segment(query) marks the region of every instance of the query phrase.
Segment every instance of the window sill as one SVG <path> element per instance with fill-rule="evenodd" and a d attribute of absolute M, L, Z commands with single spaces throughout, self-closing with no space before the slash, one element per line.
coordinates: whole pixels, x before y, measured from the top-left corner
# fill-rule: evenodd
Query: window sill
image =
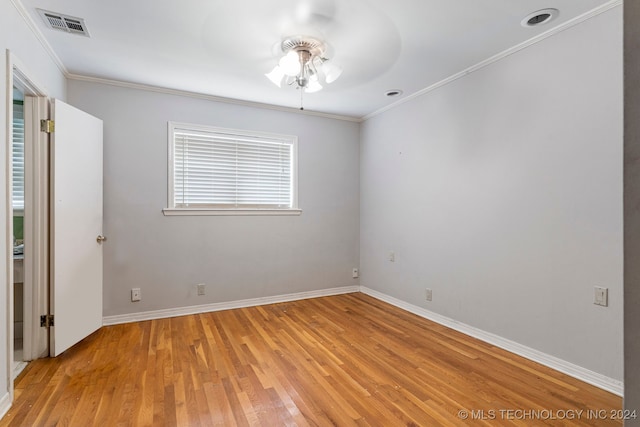
<path fill-rule="evenodd" d="M 213 209 L 195 208 L 191 209 L 187 208 L 164 208 L 162 213 L 166 216 L 297 216 L 301 215 L 302 211 L 301 209 Z"/>

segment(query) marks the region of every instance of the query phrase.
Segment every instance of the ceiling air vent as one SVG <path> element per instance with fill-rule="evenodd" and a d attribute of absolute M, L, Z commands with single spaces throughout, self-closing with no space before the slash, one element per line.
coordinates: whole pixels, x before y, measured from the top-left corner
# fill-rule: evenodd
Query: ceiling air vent
<path fill-rule="evenodd" d="M 83 19 L 82 18 L 74 17 L 40 9 L 37 9 L 40 15 L 47 26 L 52 29 L 85 36 L 90 37 L 89 33 Z"/>

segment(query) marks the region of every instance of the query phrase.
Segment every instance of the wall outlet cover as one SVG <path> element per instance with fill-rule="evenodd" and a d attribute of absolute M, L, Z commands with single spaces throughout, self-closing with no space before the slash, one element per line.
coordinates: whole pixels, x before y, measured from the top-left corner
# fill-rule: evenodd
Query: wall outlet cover
<path fill-rule="evenodd" d="M 432 290 L 428 288 L 426 289 L 425 290 L 425 295 L 426 301 L 432 301 Z"/>
<path fill-rule="evenodd" d="M 608 288 L 599 287 L 595 286 L 597 287 L 594 287 L 594 304 L 606 307 L 608 306 Z"/>

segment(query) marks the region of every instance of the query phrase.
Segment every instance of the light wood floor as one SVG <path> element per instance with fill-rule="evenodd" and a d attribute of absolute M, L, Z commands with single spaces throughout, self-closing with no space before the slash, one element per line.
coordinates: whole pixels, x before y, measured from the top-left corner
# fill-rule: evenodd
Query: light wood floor
<path fill-rule="evenodd" d="M 32 361 L 16 382 L 14 406 L 0 422 L 0 426 L 211 426 L 334 426 L 545 425 L 622 425 L 609 419 L 610 411 L 622 408 L 619 397 L 361 294 L 357 293 L 302 301 L 105 327 L 55 359 Z M 485 420 L 474 419 L 472 411 L 483 411 Z M 575 414 L 574 420 L 558 419 Z M 600 411 L 587 416 L 589 409 Z"/>

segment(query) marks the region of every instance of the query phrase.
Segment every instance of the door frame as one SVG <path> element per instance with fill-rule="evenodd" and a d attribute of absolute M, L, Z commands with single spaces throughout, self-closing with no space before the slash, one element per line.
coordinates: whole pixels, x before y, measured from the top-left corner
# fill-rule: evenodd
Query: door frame
<path fill-rule="evenodd" d="M 17 56 L 7 49 L 6 54 L 7 71 L 6 84 L 7 122 L 5 155 L 6 181 L 6 227 L 5 231 L 7 306 L 7 364 L 6 368 L 8 393 L 12 402 L 14 395 L 14 312 L 13 308 L 14 288 L 13 248 L 12 163 L 12 139 L 13 129 L 9 121 L 13 116 L 13 85 L 17 86 L 25 95 L 34 98 L 34 102 L 30 104 L 30 123 L 25 122 L 25 142 L 28 134 L 36 143 L 31 144 L 30 153 L 31 159 L 27 160 L 25 150 L 25 163 L 29 161 L 30 174 L 25 173 L 25 191 L 28 180 L 31 194 L 25 198 L 25 211 L 29 210 L 32 214 L 29 223 L 25 222 L 25 247 L 30 246 L 32 253 L 25 260 L 24 303 L 25 307 L 24 328 L 24 358 L 29 360 L 43 356 L 40 345 L 47 342 L 47 334 L 37 321 L 43 307 L 48 307 L 48 157 L 46 135 L 39 131 L 39 123 L 41 118 L 48 118 L 49 104 L 47 93 L 43 86 L 38 83 Z M 47 166 L 46 170 L 39 170 L 43 161 Z"/>
<path fill-rule="evenodd" d="M 50 221 L 49 206 L 49 152 L 48 135 L 40 130 L 40 118 L 49 117 L 49 101 L 46 97 L 27 95 L 25 99 L 25 117 L 30 117 L 29 126 L 25 126 L 25 141 L 33 142 L 25 146 L 25 211 L 29 213 L 28 222 L 24 221 L 24 238 L 28 256 L 25 259 L 24 295 L 26 312 L 32 315 L 24 317 L 24 330 L 26 334 L 23 343 L 23 360 L 31 360 L 48 356 L 48 329 L 40 327 L 39 316 L 49 312 L 49 276 L 50 264 L 49 225 Z"/>

